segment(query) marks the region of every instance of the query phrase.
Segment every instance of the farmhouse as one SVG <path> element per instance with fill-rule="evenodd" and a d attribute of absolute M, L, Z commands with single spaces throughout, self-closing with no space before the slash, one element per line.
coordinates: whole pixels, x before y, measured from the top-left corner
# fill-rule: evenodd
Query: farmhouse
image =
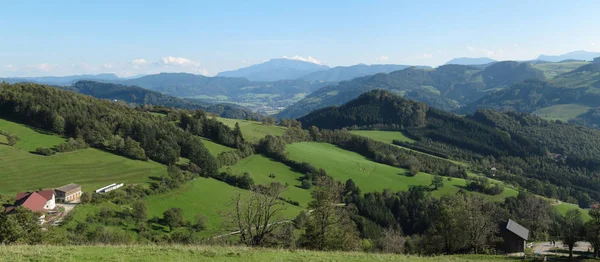
<path fill-rule="evenodd" d="M 56 201 L 59 202 L 78 202 L 82 193 L 81 190 L 81 186 L 76 184 L 71 183 L 71 184 L 66 185 L 55 189 L 56 197 Z"/>
<path fill-rule="evenodd" d="M 6 211 L 7 213 L 11 213 L 15 208 L 20 206 L 28 209 L 34 212 L 37 212 L 41 214 L 39 218 L 41 224 L 44 222 L 45 216 L 43 212 L 56 208 L 55 195 L 53 190 L 41 190 L 43 191 L 29 192 L 23 192 L 17 193 L 15 202 L 12 206 L 7 208 Z"/>
<path fill-rule="evenodd" d="M 520 225 L 514 221 L 509 219 L 507 223 L 501 228 L 501 235 L 504 241 L 502 249 L 507 253 L 511 253 L 524 252 L 526 246 L 526 242 L 528 239 L 529 234 L 529 230 Z"/>

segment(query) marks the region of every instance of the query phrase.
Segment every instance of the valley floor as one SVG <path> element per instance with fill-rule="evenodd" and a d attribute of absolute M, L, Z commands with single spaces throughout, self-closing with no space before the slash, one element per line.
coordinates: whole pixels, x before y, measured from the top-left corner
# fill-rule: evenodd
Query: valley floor
<path fill-rule="evenodd" d="M 138 261 L 274 261 L 395 261 L 399 262 L 408 261 L 424 262 L 429 261 L 445 261 L 449 262 L 470 261 L 517 261 L 522 259 L 503 256 L 469 255 L 462 255 L 427 257 L 421 257 L 401 255 L 352 252 L 323 252 L 299 250 L 286 250 L 240 247 L 196 246 L 0 246 L 0 261 Z"/>

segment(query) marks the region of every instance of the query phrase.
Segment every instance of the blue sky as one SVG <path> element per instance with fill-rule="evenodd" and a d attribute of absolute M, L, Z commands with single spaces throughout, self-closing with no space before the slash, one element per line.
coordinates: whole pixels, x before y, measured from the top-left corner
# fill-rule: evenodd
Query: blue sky
<path fill-rule="evenodd" d="M 333 66 L 358 64 L 404 64 L 437 66 L 455 57 L 489 57 L 499 60 L 526 60 L 535 58 L 540 54 L 560 54 L 575 50 L 600 51 L 600 0 L 566 1 L 545 0 L 411 1 L 333 1 L 286 1 L 126 1 L 24 1 L 2 1 L 2 17 L 0 21 L 0 76 L 64 75 L 90 73 L 115 73 L 122 76 L 163 72 L 188 72 L 210 75 L 284 56 L 310 60 Z"/>

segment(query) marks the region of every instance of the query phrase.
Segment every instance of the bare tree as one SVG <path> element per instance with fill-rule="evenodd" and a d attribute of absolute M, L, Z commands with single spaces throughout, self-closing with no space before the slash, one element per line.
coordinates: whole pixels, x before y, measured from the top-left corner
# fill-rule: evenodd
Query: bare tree
<path fill-rule="evenodd" d="M 274 231 L 279 224 L 280 214 L 285 208 L 284 204 L 279 198 L 286 188 L 279 183 L 272 183 L 267 186 L 256 186 L 251 189 L 252 193 L 248 196 L 242 196 L 242 194 L 238 194 L 234 197 L 233 202 L 234 209 L 231 215 L 232 222 L 239 231 L 241 242 L 251 246 L 260 246 L 265 238 Z"/>

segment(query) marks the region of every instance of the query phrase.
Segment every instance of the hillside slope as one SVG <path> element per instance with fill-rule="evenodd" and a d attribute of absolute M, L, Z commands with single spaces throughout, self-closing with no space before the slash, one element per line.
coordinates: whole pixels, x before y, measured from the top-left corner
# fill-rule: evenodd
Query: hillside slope
<path fill-rule="evenodd" d="M 562 109 L 567 106 L 582 108 L 586 107 L 594 109 L 600 106 L 600 63 L 595 62 L 591 63 L 584 63 L 573 70 L 559 74 L 550 80 L 546 81 L 527 81 L 514 85 L 509 88 L 495 92 L 489 94 L 477 101 L 459 109 L 458 112 L 463 113 L 474 113 L 477 109 L 484 108 L 489 108 L 497 110 L 508 110 L 531 113 L 540 110 L 546 115 L 553 115 L 564 116 L 563 119 L 570 120 L 576 123 L 588 126 L 596 126 L 600 123 L 591 118 L 585 119 L 579 119 L 580 117 L 585 118 L 586 111 L 576 110 L 571 110 L 572 113 L 565 114 L 557 111 Z M 540 68 L 538 63 L 537 67 Z"/>
<path fill-rule="evenodd" d="M 304 127 L 314 126 L 327 129 L 356 128 L 380 128 L 401 130 L 417 142 L 409 143 L 394 140 L 396 144 L 440 156 L 470 162 L 476 165 L 486 162 L 485 166 L 501 167 L 506 173 L 496 175 L 499 179 L 519 184 L 532 191 L 550 197 L 558 197 L 573 202 L 575 198 L 583 206 L 589 204 L 589 197 L 600 201 L 600 184 L 595 182 L 597 171 L 600 171 L 600 131 L 559 123 L 549 122 L 534 116 L 522 113 L 503 113 L 491 110 L 481 110 L 472 115 L 462 117 L 433 108 L 421 103 L 414 102 L 385 91 L 376 90 L 365 94 L 341 106 L 324 108 L 299 119 Z M 544 163 L 544 168 L 539 168 L 537 163 Z M 569 195 L 558 196 L 559 191 Z M 558 192 L 552 194 L 545 190 Z"/>
<path fill-rule="evenodd" d="M 505 88 L 528 79 L 544 79 L 543 72 L 534 68 L 529 64 L 508 61 L 496 63 L 482 70 L 474 67 L 459 65 L 444 65 L 432 70 L 426 69 L 410 68 L 388 74 L 380 74 L 358 78 L 320 89 L 278 114 L 278 118 L 295 118 L 305 115 L 313 110 L 332 105 L 339 105 L 349 101 L 363 93 L 376 89 L 388 90 L 398 94 L 405 94 L 411 98 L 429 102 L 431 106 L 437 107 L 448 110 L 454 109 L 459 105 L 467 104 L 484 96 L 488 93 Z M 410 92 L 422 92 L 416 94 Z"/>
<path fill-rule="evenodd" d="M 381 73 L 389 73 L 395 71 L 402 70 L 411 67 L 407 65 L 397 65 L 387 64 L 373 65 L 357 64 L 359 65 L 347 66 L 341 66 L 315 72 L 301 77 L 300 79 L 313 81 L 337 82 L 350 80 L 359 77 Z"/>

